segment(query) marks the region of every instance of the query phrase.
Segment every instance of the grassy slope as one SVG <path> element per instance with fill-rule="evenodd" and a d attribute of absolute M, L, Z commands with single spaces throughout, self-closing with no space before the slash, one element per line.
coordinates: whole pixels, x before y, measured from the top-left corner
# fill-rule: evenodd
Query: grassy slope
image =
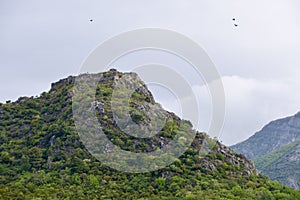
<path fill-rule="evenodd" d="M 268 154 L 254 159 L 255 166 L 256 166 L 258 170 L 263 171 L 267 170 L 268 166 L 269 166 L 274 163 L 278 160 L 283 157 L 289 152 L 291 152 L 294 147 L 300 144 L 300 140 L 293 141 L 295 142 L 285 145 L 274 151 Z"/>

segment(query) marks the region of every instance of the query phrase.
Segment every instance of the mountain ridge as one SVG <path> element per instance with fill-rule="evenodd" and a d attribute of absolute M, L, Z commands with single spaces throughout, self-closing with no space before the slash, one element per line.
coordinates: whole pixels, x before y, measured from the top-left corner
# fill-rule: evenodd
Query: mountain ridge
<path fill-rule="evenodd" d="M 235 151 L 244 154 L 248 159 L 252 159 L 260 173 L 269 176 L 272 180 L 276 180 L 285 185 L 287 185 L 295 189 L 300 189 L 300 126 L 300 111 L 298 113 L 292 116 L 272 121 L 262 128 L 262 130 L 256 133 L 248 139 L 231 147 Z"/>
<path fill-rule="evenodd" d="M 300 128 L 300 112 L 290 117 L 287 117 L 272 121 L 266 125 L 259 131 L 257 132 L 249 138 L 244 141 L 237 144 L 231 146 L 232 149 L 240 153 L 244 154 L 247 158 L 252 159 L 266 154 L 282 146 L 290 143 L 300 138 L 299 130 Z M 257 144 L 261 144 L 258 147 Z"/>

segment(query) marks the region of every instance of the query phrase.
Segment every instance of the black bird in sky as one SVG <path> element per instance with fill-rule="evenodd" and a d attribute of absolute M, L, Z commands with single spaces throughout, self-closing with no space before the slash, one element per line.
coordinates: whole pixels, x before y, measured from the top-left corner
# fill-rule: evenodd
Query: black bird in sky
<path fill-rule="evenodd" d="M 239 24 L 235 23 L 236 19 L 235 18 L 231 19 L 234 21 L 234 25 L 236 27 L 238 27 L 238 25 Z"/>
<path fill-rule="evenodd" d="M 90 22 L 93 22 L 93 19 L 90 19 Z"/>

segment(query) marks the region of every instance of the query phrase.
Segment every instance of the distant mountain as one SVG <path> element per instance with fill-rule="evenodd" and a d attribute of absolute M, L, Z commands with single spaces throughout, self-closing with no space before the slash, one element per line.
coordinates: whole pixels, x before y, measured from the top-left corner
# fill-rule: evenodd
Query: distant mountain
<path fill-rule="evenodd" d="M 144 173 L 131 173 L 118 171 L 107 166 L 93 156 L 86 148 L 94 143 L 83 144 L 76 130 L 72 108 L 85 106 L 79 102 L 72 102 L 72 97 L 78 93 L 74 88 L 75 77 L 69 77 L 52 84 L 51 91 L 42 93 L 39 97 L 21 97 L 15 102 L 8 102 L 0 105 L 0 199 L 191 199 L 300 199 L 300 192 L 281 185 L 277 182 L 272 182 L 257 173 L 252 162 L 241 155 L 234 152 L 229 148 L 211 139 L 206 134 L 194 131 L 190 122 L 181 119 L 172 113 L 168 112 L 168 120 L 159 133 L 149 138 L 139 138 L 126 134 L 117 126 L 112 113 L 111 99 L 115 82 L 122 76 L 127 75 L 133 80 L 141 81 L 135 73 L 120 73 L 113 69 L 107 72 L 96 74 L 85 74 L 78 76 L 84 79 L 99 78 L 95 96 L 78 96 L 79 100 L 88 98 L 87 109 L 94 111 L 101 126 L 107 138 L 115 145 L 126 151 L 137 152 L 150 152 L 161 148 L 173 140 L 175 136 L 195 132 L 196 136 L 191 145 L 184 154 L 163 169 Z M 150 122 L 149 114 L 161 106 L 154 102 L 154 98 L 143 82 L 142 86 L 134 91 L 129 101 L 131 118 L 138 124 L 146 124 Z M 89 116 L 82 114 L 82 123 L 87 127 L 91 125 Z M 206 146 L 211 147 L 212 151 L 202 154 Z M 80 89 L 89 91 L 90 87 L 86 86 Z M 109 153 L 110 147 L 105 147 L 104 152 Z M 181 126 L 185 127 L 183 132 Z"/>
<path fill-rule="evenodd" d="M 231 148 L 237 152 L 243 154 L 248 158 L 254 160 L 255 165 L 260 172 L 261 173 L 268 176 L 273 180 L 279 180 L 282 184 L 287 185 L 296 189 L 300 189 L 300 113 L 297 113 L 296 115 L 273 121 L 267 125 L 260 131 L 256 133 L 248 139 L 238 144 L 232 146 Z"/>
<path fill-rule="evenodd" d="M 283 184 L 291 187 L 296 189 L 300 189 L 300 140 L 291 143 L 283 146 L 263 156 L 254 159 L 255 165 L 260 171 L 263 174 L 269 176 L 273 180 L 277 180 Z"/>

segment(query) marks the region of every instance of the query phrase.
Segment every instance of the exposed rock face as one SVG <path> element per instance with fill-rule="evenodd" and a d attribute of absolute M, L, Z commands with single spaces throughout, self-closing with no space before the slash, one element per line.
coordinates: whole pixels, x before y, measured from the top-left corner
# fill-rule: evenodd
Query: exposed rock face
<path fill-rule="evenodd" d="M 260 172 L 261 173 L 268 176 L 273 180 L 277 180 L 284 184 L 296 189 L 300 189 L 300 112 L 293 116 L 277 120 L 271 122 L 258 132 L 245 141 L 231 147 L 232 149 L 239 153 L 244 154 L 248 158 L 254 160 L 255 165 Z"/>
<path fill-rule="evenodd" d="M 254 174 L 258 173 L 252 161 L 247 159 L 247 158 L 242 155 L 238 156 L 236 156 L 234 155 L 232 150 L 228 147 L 224 146 L 225 145 L 220 144 L 218 151 L 225 155 L 230 161 L 231 163 L 237 165 L 242 166 L 247 170 L 245 171 L 247 175 Z"/>

